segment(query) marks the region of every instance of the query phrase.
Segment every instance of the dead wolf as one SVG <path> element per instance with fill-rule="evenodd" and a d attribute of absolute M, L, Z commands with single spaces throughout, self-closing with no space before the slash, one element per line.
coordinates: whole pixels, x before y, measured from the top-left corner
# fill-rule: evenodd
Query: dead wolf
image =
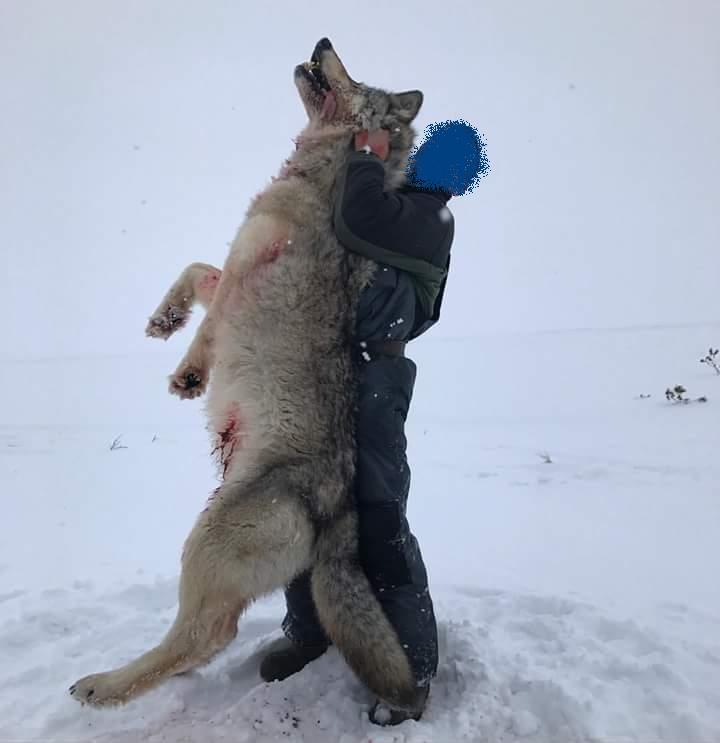
<path fill-rule="evenodd" d="M 357 377 L 351 347 L 357 301 L 378 265 L 344 249 L 335 237 L 331 220 L 336 176 L 346 162 L 355 131 L 385 128 L 391 132 L 391 154 L 385 165 L 387 189 L 401 185 L 414 134 L 411 124 L 422 103 L 422 92 L 390 93 L 353 81 L 327 38 L 317 43 L 310 62 L 295 67 L 294 79 L 309 120 L 278 177 L 252 201 L 222 270 L 199 262 L 185 269 L 150 319 L 146 334 L 165 339 L 184 325 L 195 302 L 208 310 L 182 362 L 170 379 L 170 392 L 189 399 L 208 391 L 207 410 L 223 481 L 197 520 L 183 547 L 178 616 L 162 643 L 123 667 L 81 679 L 69 689 L 74 699 L 97 706 L 123 703 L 168 679 L 208 661 L 235 637 L 239 616 L 256 598 L 286 586 L 296 576 L 312 567 L 312 594 L 324 630 L 358 676 L 377 697 L 394 708 L 413 710 L 418 691 L 406 653 L 376 599 L 359 562 L 353 488 L 355 447 L 352 414 Z"/>

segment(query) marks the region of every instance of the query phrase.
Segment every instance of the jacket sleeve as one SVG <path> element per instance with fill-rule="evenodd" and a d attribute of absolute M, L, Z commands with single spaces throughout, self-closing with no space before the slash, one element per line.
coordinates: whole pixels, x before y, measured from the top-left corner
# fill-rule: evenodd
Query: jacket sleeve
<path fill-rule="evenodd" d="M 449 252 L 453 236 L 453 222 L 441 219 L 439 212 L 445 204 L 433 195 L 384 191 L 385 171 L 381 160 L 376 155 L 357 152 L 350 155 L 346 164 L 339 172 L 333 216 L 334 229 L 338 239 L 346 249 L 381 263 L 406 271 L 413 277 L 419 302 L 428 317 L 433 315 L 435 302 L 446 277 Z"/>
<path fill-rule="evenodd" d="M 376 155 L 356 152 L 351 154 L 339 177 L 334 214 L 334 227 L 341 242 L 355 243 L 357 239 L 377 245 L 378 247 L 397 250 L 398 246 L 388 244 L 388 235 L 402 230 L 404 224 L 409 218 L 409 206 L 399 194 L 384 191 L 384 180 L 385 172 L 381 161 Z"/>

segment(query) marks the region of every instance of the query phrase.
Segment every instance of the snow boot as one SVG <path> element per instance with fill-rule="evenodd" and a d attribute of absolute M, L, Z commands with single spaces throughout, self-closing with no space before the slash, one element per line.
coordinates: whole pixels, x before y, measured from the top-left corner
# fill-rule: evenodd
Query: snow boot
<path fill-rule="evenodd" d="M 411 719 L 416 721 L 420 719 L 424 711 L 429 695 L 429 685 L 418 688 L 416 698 L 411 709 L 399 709 L 391 707 L 379 700 L 375 704 L 371 709 L 369 713 L 369 718 L 372 723 L 382 726 L 394 726 Z"/>
<path fill-rule="evenodd" d="M 298 645 L 286 638 L 281 638 L 270 646 L 269 651 L 262 660 L 260 667 L 260 675 L 265 682 L 280 681 L 300 671 L 309 663 L 321 656 L 329 647 L 328 643 L 313 645 Z"/>

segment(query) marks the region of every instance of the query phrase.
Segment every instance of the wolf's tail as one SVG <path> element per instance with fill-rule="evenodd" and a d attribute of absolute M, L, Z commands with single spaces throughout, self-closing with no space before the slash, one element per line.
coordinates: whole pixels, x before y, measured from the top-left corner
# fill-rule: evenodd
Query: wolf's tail
<path fill-rule="evenodd" d="M 355 512 L 349 512 L 325 528 L 319 536 L 317 547 L 317 560 L 312 571 L 312 591 L 318 614 L 327 634 L 363 683 L 383 701 L 396 708 L 412 708 L 417 694 L 415 679 L 407 656 L 394 629 L 385 615 L 357 558 L 357 529 Z"/>

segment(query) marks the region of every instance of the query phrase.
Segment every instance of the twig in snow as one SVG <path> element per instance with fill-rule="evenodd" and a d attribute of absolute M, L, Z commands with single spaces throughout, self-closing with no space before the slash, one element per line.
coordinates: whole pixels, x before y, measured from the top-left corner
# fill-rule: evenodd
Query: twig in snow
<path fill-rule="evenodd" d="M 708 353 L 704 358 L 700 359 L 700 363 L 705 364 L 713 368 L 718 375 L 720 375 L 720 368 L 717 357 L 718 357 L 719 349 L 713 349 L 711 346 Z"/>
<path fill-rule="evenodd" d="M 112 451 L 120 449 L 127 449 L 128 447 L 120 444 L 121 435 L 120 435 L 115 438 L 110 446 L 110 450 Z"/>
<path fill-rule="evenodd" d="M 541 452 L 536 455 L 546 464 L 552 464 L 553 462 L 552 458 L 551 457 L 548 452 Z"/>

